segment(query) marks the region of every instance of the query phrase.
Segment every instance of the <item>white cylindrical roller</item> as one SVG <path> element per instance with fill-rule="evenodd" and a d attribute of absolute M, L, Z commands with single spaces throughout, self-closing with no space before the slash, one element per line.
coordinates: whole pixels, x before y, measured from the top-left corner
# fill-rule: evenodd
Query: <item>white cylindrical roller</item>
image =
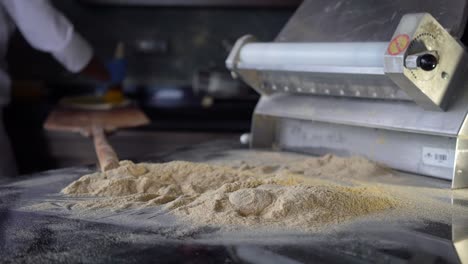
<path fill-rule="evenodd" d="M 385 52 L 388 46 L 388 42 L 337 42 L 327 43 L 249 43 L 242 47 L 240 54 L 240 60 L 242 63 L 258 65 L 307 65 L 322 66 L 377 67 L 383 67 L 384 57 Z"/>

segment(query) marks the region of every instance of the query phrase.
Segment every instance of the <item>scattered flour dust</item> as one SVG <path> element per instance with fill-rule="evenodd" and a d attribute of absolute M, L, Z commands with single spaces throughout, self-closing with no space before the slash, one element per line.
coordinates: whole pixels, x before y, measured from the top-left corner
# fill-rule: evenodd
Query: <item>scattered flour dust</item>
<path fill-rule="evenodd" d="M 366 178 L 389 173 L 389 171 L 372 162 L 359 157 L 343 158 L 331 155 L 318 158 L 305 158 L 284 166 L 280 165 L 258 166 L 244 164 L 236 167 L 179 161 L 156 164 L 147 163 L 135 164 L 129 161 L 122 161 L 119 168 L 107 172 L 85 175 L 62 190 L 64 194 L 71 196 L 87 196 L 100 197 L 100 199 L 81 201 L 75 205 L 79 208 L 89 210 L 98 210 L 102 208 L 145 208 L 159 205 L 166 211 L 185 221 L 201 225 L 225 227 L 276 227 L 314 231 L 331 224 L 339 224 L 359 217 L 372 215 L 403 207 L 405 203 L 378 185 L 340 185 L 325 179 Z"/>

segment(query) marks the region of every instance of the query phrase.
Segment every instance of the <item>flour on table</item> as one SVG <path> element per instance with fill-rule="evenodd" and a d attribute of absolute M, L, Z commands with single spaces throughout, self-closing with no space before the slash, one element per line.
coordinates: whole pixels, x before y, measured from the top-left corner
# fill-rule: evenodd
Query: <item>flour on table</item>
<path fill-rule="evenodd" d="M 377 214 L 406 206 L 404 202 L 396 198 L 378 185 L 367 186 L 350 184 L 346 186 L 336 184 L 326 179 L 368 178 L 390 173 L 386 169 L 368 160 L 356 157 L 348 158 L 327 155 L 319 158 L 304 158 L 285 165 L 263 165 L 251 166 L 244 162 L 238 166 L 216 165 L 179 161 L 157 164 L 147 163 L 135 164 L 129 161 L 122 161 L 119 168 L 107 172 L 85 175 L 62 190 L 64 194 L 71 196 L 85 196 L 100 197 L 99 199 L 76 202 L 75 209 L 97 210 L 104 208 L 148 208 L 158 206 L 182 220 L 200 225 L 218 226 L 233 228 L 241 226 L 252 227 L 275 227 L 306 230 L 317 230 L 327 225 L 342 223 L 359 217 Z"/>

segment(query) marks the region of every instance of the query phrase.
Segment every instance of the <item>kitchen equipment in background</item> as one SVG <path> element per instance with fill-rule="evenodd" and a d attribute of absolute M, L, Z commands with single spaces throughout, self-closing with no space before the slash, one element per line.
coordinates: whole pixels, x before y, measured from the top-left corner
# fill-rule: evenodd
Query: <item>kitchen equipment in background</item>
<path fill-rule="evenodd" d="M 113 59 L 107 63 L 107 67 L 110 75 L 110 83 L 105 84 L 103 97 L 104 101 L 117 104 L 126 102 L 123 92 L 122 85 L 125 79 L 127 71 L 127 62 L 125 58 L 125 47 L 123 42 L 119 42 L 116 47 Z"/>
<path fill-rule="evenodd" d="M 71 107 L 75 109 L 86 110 L 110 110 L 114 108 L 119 108 L 128 106 L 132 103 L 129 99 L 118 96 L 118 97 L 113 95 L 109 96 L 108 95 L 104 96 L 88 96 L 74 96 L 62 98 L 59 103 L 62 106 L 67 107 Z"/>
<path fill-rule="evenodd" d="M 218 99 L 230 99 L 252 97 L 257 97 L 255 93 L 246 85 L 241 82 L 232 78 L 229 72 L 225 71 L 217 71 L 200 71 L 196 72 L 193 76 L 192 86 L 195 94 L 200 94 Z"/>
<path fill-rule="evenodd" d="M 133 44 L 131 47 L 134 51 L 136 53 L 140 55 L 153 55 L 157 56 L 166 55 L 169 51 L 169 44 L 167 40 L 148 38 L 142 38 L 144 39 L 139 39 L 133 42 Z"/>

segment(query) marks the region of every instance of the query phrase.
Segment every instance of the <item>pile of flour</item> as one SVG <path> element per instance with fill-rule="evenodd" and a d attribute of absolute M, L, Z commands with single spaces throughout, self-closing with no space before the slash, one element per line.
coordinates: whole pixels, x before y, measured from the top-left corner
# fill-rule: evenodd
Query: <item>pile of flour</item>
<path fill-rule="evenodd" d="M 119 168 L 107 172 L 85 175 L 62 190 L 64 194 L 72 196 L 87 196 L 100 197 L 99 199 L 81 201 L 76 204 L 77 208 L 91 210 L 98 210 L 102 208 L 135 208 L 160 206 L 167 212 L 175 215 L 182 220 L 201 225 L 218 226 L 278 227 L 305 230 L 316 230 L 327 225 L 342 223 L 361 216 L 373 215 L 405 206 L 405 204 L 377 185 L 368 186 L 354 185 L 342 186 L 325 179 L 360 178 L 369 178 L 384 174 L 389 174 L 387 170 L 372 162 L 359 157 L 343 158 L 331 155 L 318 158 L 305 158 L 283 166 L 251 166 L 246 163 L 234 167 L 230 166 L 178 161 L 156 164 L 145 163 L 135 164 L 129 161 L 122 161 Z"/>

